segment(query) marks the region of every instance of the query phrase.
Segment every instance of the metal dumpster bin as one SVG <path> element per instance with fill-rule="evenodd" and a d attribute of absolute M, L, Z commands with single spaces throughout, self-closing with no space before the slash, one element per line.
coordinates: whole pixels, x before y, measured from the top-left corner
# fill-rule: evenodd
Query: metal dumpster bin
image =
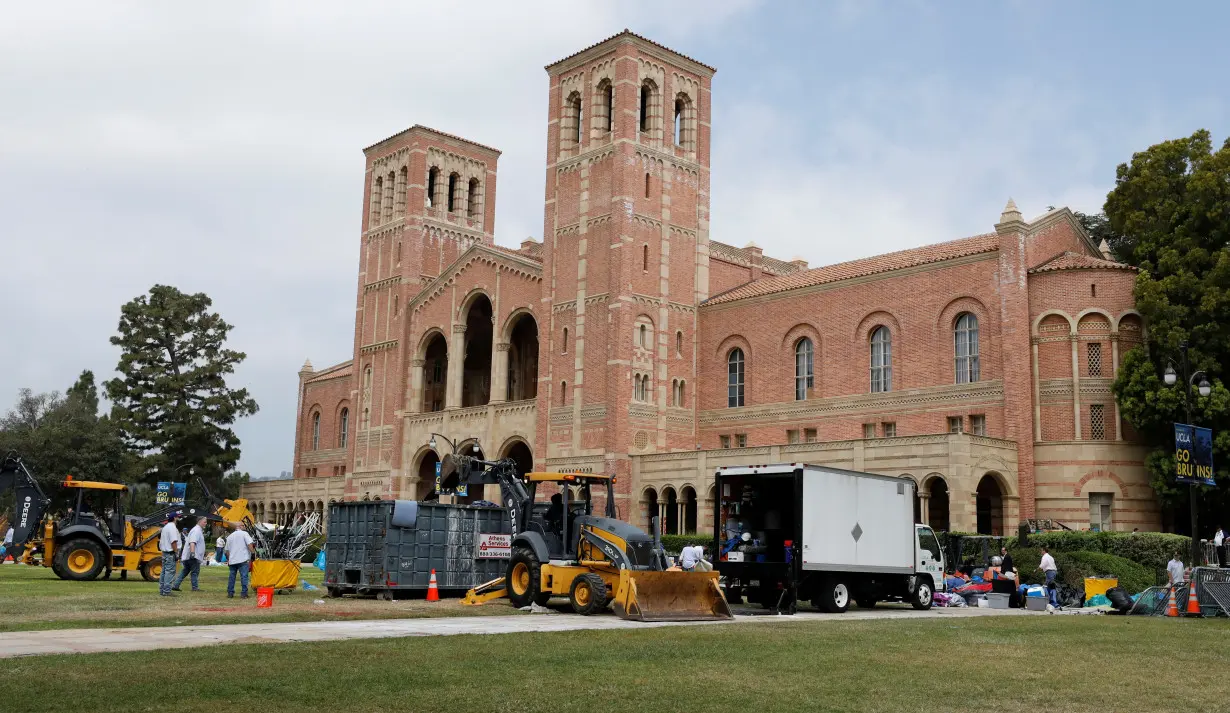
<path fill-rule="evenodd" d="M 512 528 L 509 512 L 505 508 L 423 502 L 385 501 L 337 502 L 330 506 L 326 544 L 325 585 L 330 595 L 357 594 L 375 594 L 390 598 L 397 594 L 426 593 L 433 568 L 441 596 L 462 596 L 470 588 L 504 575 L 510 552 Z"/>

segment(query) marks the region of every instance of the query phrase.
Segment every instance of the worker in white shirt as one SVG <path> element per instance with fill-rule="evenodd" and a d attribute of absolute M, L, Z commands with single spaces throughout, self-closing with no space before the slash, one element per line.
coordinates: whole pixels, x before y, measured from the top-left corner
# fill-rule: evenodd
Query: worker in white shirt
<path fill-rule="evenodd" d="M 681 568 L 686 571 L 711 571 L 711 566 L 704 558 L 704 548 L 700 545 L 693 545 L 682 548 L 680 558 L 681 564 Z"/>
<path fill-rule="evenodd" d="M 223 564 L 225 560 L 225 549 L 226 539 L 223 534 L 219 534 L 215 544 L 215 564 Z"/>
<path fill-rule="evenodd" d="M 159 581 L 159 592 L 161 596 L 174 596 L 171 590 L 176 575 L 177 561 L 181 546 L 180 534 L 176 526 L 177 513 L 172 512 L 160 533 L 159 546 L 162 559 L 162 566 Z"/>
<path fill-rule="evenodd" d="M 12 556 L 9 550 L 13 547 L 15 528 L 9 527 L 4 536 L 3 541 L 0 545 L 0 565 L 4 562 L 6 558 Z"/>
<path fill-rule="evenodd" d="M 1057 566 L 1053 557 L 1046 546 L 1041 548 L 1042 553 L 1039 568 L 1045 574 L 1045 584 L 1052 605 L 1058 606 L 1058 601 L 1055 589 L 1055 581 L 1057 574 Z"/>
<path fill-rule="evenodd" d="M 1215 548 L 1218 566 L 1223 567 L 1227 565 L 1226 560 L 1225 541 L 1226 537 L 1224 528 L 1219 526 L 1214 534 L 1213 541 Z"/>
<path fill-rule="evenodd" d="M 1186 580 L 1184 565 L 1179 551 L 1175 551 L 1166 568 L 1168 574 L 1170 587 L 1177 586 Z"/>
<path fill-rule="evenodd" d="M 256 552 L 252 537 L 244 529 L 243 524 L 236 524 L 235 531 L 226 538 L 226 557 L 229 568 L 227 594 L 228 598 L 234 598 L 235 583 L 237 574 L 241 582 L 241 598 L 247 598 L 248 594 L 250 567 L 250 561 Z"/>
<path fill-rule="evenodd" d="M 180 591 L 180 587 L 184 579 L 190 576 L 192 592 L 200 591 L 199 584 L 199 576 L 200 568 L 206 556 L 206 544 L 203 529 L 207 522 L 207 517 L 199 517 L 196 524 L 189 532 L 185 541 L 180 559 L 183 564 L 183 568 L 172 584 L 172 591 Z"/>

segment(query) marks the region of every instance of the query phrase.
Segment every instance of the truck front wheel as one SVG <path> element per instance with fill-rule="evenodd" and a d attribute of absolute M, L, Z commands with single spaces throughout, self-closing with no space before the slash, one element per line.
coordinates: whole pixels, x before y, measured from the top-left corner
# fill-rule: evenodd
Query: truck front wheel
<path fill-rule="evenodd" d="M 911 597 L 911 603 L 913 607 L 918 610 L 926 610 L 931 608 L 933 600 L 933 594 L 932 583 L 929 577 L 920 577 L 916 583 L 914 591 Z"/>
<path fill-rule="evenodd" d="M 823 581 L 812 603 L 816 608 L 829 613 L 844 613 L 849 607 L 851 596 L 849 585 L 845 580 L 839 577 L 832 577 Z"/>

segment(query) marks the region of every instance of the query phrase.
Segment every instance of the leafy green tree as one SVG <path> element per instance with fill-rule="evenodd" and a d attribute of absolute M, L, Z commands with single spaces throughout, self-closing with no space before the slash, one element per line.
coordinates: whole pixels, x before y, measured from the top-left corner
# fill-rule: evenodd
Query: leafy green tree
<path fill-rule="evenodd" d="M 212 302 L 204 293 L 186 294 L 171 286 L 156 285 L 146 294 L 123 305 L 118 334 L 110 340 L 122 350 L 117 377 L 104 383 L 113 406 L 112 416 L 129 446 L 143 455 L 147 481 L 186 479 L 188 465 L 216 492 L 222 490 L 223 475 L 233 470 L 240 456 L 240 441 L 231 428 L 238 418 L 256 413 L 259 407 L 244 388 L 233 389 L 225 382 L 247 355 L 224 347 L 231 326 L 210 309 Z"/>
<path fill-rule="evenodd" d="M 135 462 L 111 420 L 98 414 L 99 398 L 92 371 L 85 371 L 63 397 L 59 392 L 36 393 L 29 389 L 22 389 L 14 406 L 0 421 L 0 452 L 16 451 L 49 493 L 55 489 L 55 484 L 69 474 L 80 479 L 128 483 L 134 476 Z"/>
<path fill-rule="evenodd" d="M 1192 419 L 1196 425 L 1213 428 L 1216 488 L 1202 488 L 1202 531 L 1217 526 L 1208 516 L 1225 512 L 1230 474 L 1230 395 L 1224 384 L 1226 361 L 1230 354 L 1230 140 L 1215 152 L 1208 131 L 1201 130 L 1186 138 L 1163 142 L 1133 156 L 1131 163 L 1118 166 L 1115 188 L 1108 195 L 1104 210 L 1109 232 L 1128 237 L 1118 244 L 1123 258 L 1139 268 L 1134 297 L 1147 326 L 1147 343 L 1124 354 L 1114 390 L 1124 415 L 1151 448 L 1146 460 L 1153 486 L 1164 504 L 1173 507 L 1187 502 L 1187 486 L 1174 483 L 1173 423 L 1186 421 L 1182 382 L 1167 388 L 1162 378 L 1169 359 L 1178 365 L 1179 343 L 1187 341 L 1191 371 L 1204 370 L 1213 387 L 1211 395 L 1202 398 L 1192 389 Z M 1187 518 L 1179 516 L 1175 522 L 1182 527 Z"/>

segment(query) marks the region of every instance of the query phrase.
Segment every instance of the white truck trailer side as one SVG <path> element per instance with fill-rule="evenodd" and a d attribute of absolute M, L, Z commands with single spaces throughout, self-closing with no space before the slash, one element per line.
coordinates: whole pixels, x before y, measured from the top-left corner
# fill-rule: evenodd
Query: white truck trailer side
<path fill-rule="evenodd" d="M 728 599 L 737 599 L 744 594 L 767 607 L 793 611 L 796 601 L 809 601 L 822 611 L 843 612 L 852 600 L 867 608 L 881 601 L 909 601 L 916 609 L 930 608 L 934 592 L 943 586 L 944 557 L 934 533 L 927 526 L 914 523 L 915 484 L 908 479 L 819 466 L 792 463 L 717 468 L 716 476 L 715 549 L 718 569 L 726 579 Z"/>

